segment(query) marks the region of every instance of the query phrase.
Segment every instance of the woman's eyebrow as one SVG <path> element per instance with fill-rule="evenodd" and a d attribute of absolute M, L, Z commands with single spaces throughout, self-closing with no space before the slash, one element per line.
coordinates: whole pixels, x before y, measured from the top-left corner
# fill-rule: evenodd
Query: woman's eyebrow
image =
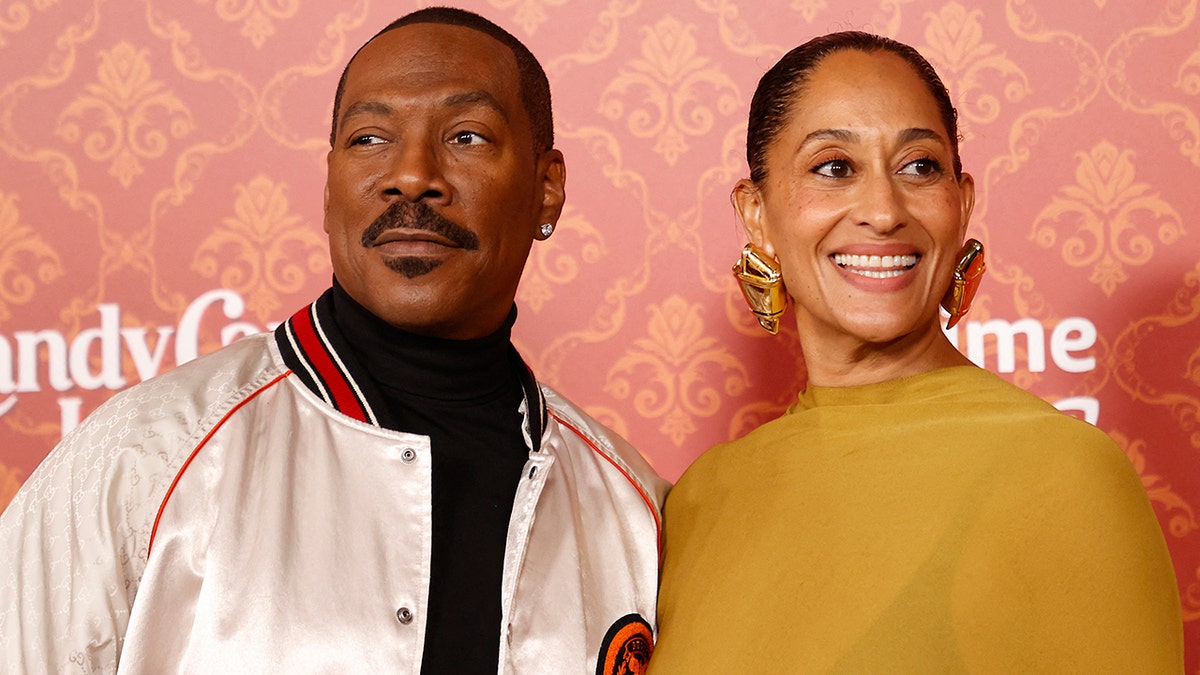
<path fill-rule="evenodd" d="M 855 143 L 859 138 L 857 134 L 851 131 L 844 129 L 827 128 L 813 131 L 806 136 L 800 145 L 802 147 L 813 142 L 828 140 L 834 140 L 849 143 Z"/>
<path fill-rule="evenodd" d="M 934 140 L 944 146 L 946 142 L 942 135 L 931 129 L 923 128 L 909 128 L 902 131 L 898 137 L 901 143 L 906 143 L 919 140 Z"/>

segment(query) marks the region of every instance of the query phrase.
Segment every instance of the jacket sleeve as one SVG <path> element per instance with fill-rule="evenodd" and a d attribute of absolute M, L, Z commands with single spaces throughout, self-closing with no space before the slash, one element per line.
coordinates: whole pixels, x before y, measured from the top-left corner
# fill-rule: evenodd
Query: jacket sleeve
<path fill-rule="evenodd" d="M 131 606 L 146 560 L 147 544 L 163 485 L 165 456 L 123 421 L 133 403 L 110 401 L 50 453 L 0 516 L 0 634 L 0 673 L 115 672 Z"/>

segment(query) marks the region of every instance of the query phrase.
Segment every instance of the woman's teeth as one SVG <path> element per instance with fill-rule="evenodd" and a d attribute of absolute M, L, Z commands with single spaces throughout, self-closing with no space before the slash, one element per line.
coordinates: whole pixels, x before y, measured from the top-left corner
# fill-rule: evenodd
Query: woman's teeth
<path fill-rule="evenodd" d="M 913 254 L 891 256 L 844 254 L 835 254 L 832 259 L 837 265 L 854 273 L 873 278 L 889 278 L 902 275 L 916 264 L 918 257 Z"/>

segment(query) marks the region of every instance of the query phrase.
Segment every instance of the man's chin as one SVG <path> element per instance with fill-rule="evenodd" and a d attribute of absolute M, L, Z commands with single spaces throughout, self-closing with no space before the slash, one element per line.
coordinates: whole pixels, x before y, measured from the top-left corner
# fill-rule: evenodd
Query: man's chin
<path fill-rule="evenodd" d="M 385 264 L 388 268 L 405 276 L 406 278 L 411 279 L 428 274 L 441 265 L 444 260 L 433 258 L 411 257 L 386 258 Z"/>

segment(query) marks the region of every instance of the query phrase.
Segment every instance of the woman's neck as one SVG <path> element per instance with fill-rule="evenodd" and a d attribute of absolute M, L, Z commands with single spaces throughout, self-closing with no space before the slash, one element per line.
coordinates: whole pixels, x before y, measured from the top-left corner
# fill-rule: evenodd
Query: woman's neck
<path fill-rule="evenodd" d="M 911 333 L 892 341 L 880 343 L 866 342 L 853 336 L 845 335 L 819 337 L 800 327 L 801 345 L 807 368 L 809 384 L 824 387 L 842 387 L 872 384 L 914 375 L 950 366 L 971 365 L 971 361 L 954 347 L 935 322 L 928 330 Z"/>

